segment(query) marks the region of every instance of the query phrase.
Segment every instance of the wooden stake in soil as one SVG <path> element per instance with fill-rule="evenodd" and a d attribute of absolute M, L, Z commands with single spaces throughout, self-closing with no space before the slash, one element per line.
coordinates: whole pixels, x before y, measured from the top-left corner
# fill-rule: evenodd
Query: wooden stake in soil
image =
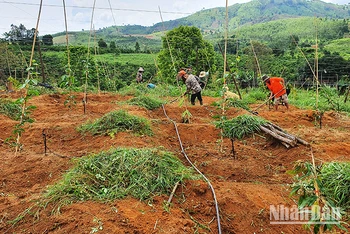
<path fill-rule="evenodd" d="M 45 129 L 43 129 L 42 132 L 42 134 L 44 142 L 44 151 L 45 157 L 47 154 L 47 137 L 46 139 L 47 134 L 45 133 Z"/>
<path fill-rule="evenodd" d="M 226 86 L 226 75 L 227 65 L 226 67 L 227 61 L 227 47 L 228 29 L 228 0 L 226 0 L 226 15 L 225 20 L 226 18 L 225 29 L 225 39 L 224 56 L 224 63 L 223 80 L 224 80 L 223 85 Z M 221 129 L 221 141 L 220 152 L 223 152 L 224 137 L 223 136 L 223 129 Z M 225 114 L 225 102 L 226 104 L 225 100 L 222 105 L 222 118 Z M 225 95 L 224 92 L 222 97 L 224 101 L 225 98 L 224 95 Z"/>
<path fill-rule="evenodd" d="M 179 184 L 179 180 L 178 183 L 177 181 L 173 189 L 167 202 L 167 205 L 170 205 L 172 199 L 174 194 L 175 194 L 177 188 Z"/>

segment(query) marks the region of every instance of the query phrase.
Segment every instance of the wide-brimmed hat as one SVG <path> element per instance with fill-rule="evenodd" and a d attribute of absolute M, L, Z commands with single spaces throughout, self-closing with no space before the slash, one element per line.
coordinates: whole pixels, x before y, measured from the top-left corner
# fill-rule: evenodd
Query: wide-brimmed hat
<path fill-rule="evenodd" d="M 138 70 L 139 72 L 143 72 L 144 70 L 141 66 Z"/>
<path fill-rule="evenodd" d="M 205 71 L 201 71 L 199 75 L 200 78 L 202 78 L 206 76 L 206 72 Z"/>
<path fill-rule="evenodd" d="M 270 77 L 267 75 L 263 75 L 262 78 L 263 82 L 266 82 Z"/>

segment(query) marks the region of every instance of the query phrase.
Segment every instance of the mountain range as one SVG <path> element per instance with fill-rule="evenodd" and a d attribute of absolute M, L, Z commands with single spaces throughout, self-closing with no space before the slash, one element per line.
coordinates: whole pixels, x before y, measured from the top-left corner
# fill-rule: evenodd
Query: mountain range
<path fill-rule="evenodd" d="M 228 18 L 228 30 L 232 31 L 239 28 L 257 25 L 277 21 L 289 19 L 293 20 L 307 17 L 310 18 L 333 19 L 343 19 L 349 22 L 350 16 L 350 5 L 339 5 L 316 0 L 253 0 L 246 3 L 239 3 L 232 5 L 227 8 Z M 218 8 L 205 9 L 183 18 L 158 23 L 151 26 L 131 25 L 106 27 L 96 31 L 96 37 L 101 38 L 107 42 L 114 41 L 119 45 L 127 46 L 134 45 L 136 41 L 140 41 L 140 43 L 150 45 L 151 48 L 153 43 L 159 43 L 161 32 L 173 29 L 181 25 L 194 26 L 198 28 L 205 34 L 210 35 L 214 35 L 218 38 L 222 37 L 226 27 L 226 7 L 216 7 Z M 88 32 L 70 32 L 70 42 L 73 44 L 85 44 L 88 36 Z M 63 37 L 65 33 L 64 32 L 53 35 L 56 44 L 64 43 Z"/>
<path fill-rule="evenodd" d="M 281 19 L 292 18 L 296 18 L 304 16 L 339 19 L 346 19 L 350 18 L 350 5 L 338 5 L 317 0 L 254 0 L 249 2 L 240 4 L 240 3 L 235 4 L 228 7 L 229 29 L 235 28 L 239 26 L 256 24 Z M 225 27 L 226 17 L 226 7 L 219 7 L 210 9 L 202 10 L 184 18 L 162 22 L 156 24 L 148 27 L 135 25 L 131 25 L 118 27 L 119 31 L 123 34 L 150 34 L 156 32 L 167 30 L 170 30 L 181 25 L 195 26 L 203 30 L 223 31 Z"/>

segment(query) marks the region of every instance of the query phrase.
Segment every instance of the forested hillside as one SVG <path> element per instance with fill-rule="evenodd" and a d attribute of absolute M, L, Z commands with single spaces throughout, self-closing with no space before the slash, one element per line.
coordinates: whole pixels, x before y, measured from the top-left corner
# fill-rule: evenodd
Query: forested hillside
<path fill-rule="evenodd" d="M 343 6 L 319 1 L 297 0 L 254 0 L 249 2 L 241 4 L 237 3 L 228 7 L 229 25 L 229 29 L 231 30 L 239 26 L 249 24 L 256 24 L 279 19 L 303 17 L 303 16 L 340 19 L 349 19 L 350 15 L 350 11 L 349 6 Z M 183 25 L 195 26 L 203 30 L 207 30 L 213 32 L 222 32 L 225 27 L 225 7 L 219 7 L 200 11 L 187 17 L 171 21 L 161 22 L 150 27 L 126 26 L 120 27 L 119 31 L 124 34 L 148 34 L 159 31 L 168 30 Z"/>
<path fill-rule="evenodd" d="M 257 40 L 270 41 L 280 38 L 286 39 L 291 35 L 296 35 L 303 40 L 314 38 L 316 30 L 322 40 L 330 40 L 342 38 L 347 29 L 350 16 L 350 10 L 348 5 L 339 5 L 318 1 L 296 0 L 264 0 L 260 1 L 254 0 L 250 2 L 241 4 L 235 4 L 228 7 L 229 25 L 229 34 L 241 35 L 238 37 Z M 160 41 L 161 31 L 170 30 L 181 25 L 194 26 L 198 28 L 202 31 L 204 37 L 216 44 L 216 38 L 223 38 L 225 27 L 225 7 L 216 8 L 203 10 L 187 17 L 158 23 L 153 26 L 147 27 L 138 25 L 116 26 L 108 27 L 96 30 L 95 35 L 96 39 L 102 39 L 108 44 L 113 41 L 121 48 L 133 48 L 137 41 L 143 50 L 159 50 L 161 45 Z M 87 31 L 83 32 L 70 32 L 70 44 L 79 45 L 87 44 L 89 35 Z M 54 40 L 55 44 L 65 44 L 64 33 L 54 34 Z"/>

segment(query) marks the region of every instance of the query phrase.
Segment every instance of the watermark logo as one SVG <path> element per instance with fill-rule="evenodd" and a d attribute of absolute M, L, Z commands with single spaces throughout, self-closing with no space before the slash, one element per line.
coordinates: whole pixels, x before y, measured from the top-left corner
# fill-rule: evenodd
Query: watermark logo
<path fill-rule="evenodd" d="M 341 208 L 337 207 L 336 208 L 332 207 L 324 206 L 323 207 L 316 205 L 309 207 L 305 207 L 301 209 L 298 209 L 298 206 L 295 205 L 290 207 L 282 205 L 270 205 L 270 224 L 340 224 L 341 216 Z"/>

